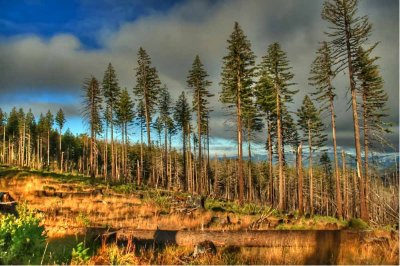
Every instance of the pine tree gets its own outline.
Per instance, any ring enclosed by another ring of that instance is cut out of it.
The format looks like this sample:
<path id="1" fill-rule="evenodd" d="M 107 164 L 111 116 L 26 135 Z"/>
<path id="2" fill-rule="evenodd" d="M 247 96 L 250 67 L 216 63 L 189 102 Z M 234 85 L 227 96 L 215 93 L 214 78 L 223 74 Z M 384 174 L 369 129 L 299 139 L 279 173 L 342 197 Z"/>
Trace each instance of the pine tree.
<path id="1" fill-rule="evenodd" d="M 374 63 L 380 58 L 376 57 L 370 57 L 371 49 L 365 51 L 360 47 L 357 52 L 357 56 L 355 62 L 355 71 L 358 83 L 359 83 L 359 93 L 362 99 L 361 109 L 362 109 L 361 113 L 363 129 L 364 162 L 365 186 L 365 197 L 369 197 L 368 185 L 369 175 L 369 148 L 375 143 L 380 143 L 384 145 L 389 144 L 386 140 L 386 133 L 390 132 L 389 128 L 390 124 L 386 123 L 383 119 L 387 116 L 386 104 L 388 99 L 388 96 L 383 87 L 383 80 L 380 74 L 378 66 Z M 366 206 L 368 211 L 368 202 Z"/>
<path id="2" fill-rule="evenodd" d="M 253 200 L 252 193 L 253 195 L 252 176 L 252 161 L 251 144 L 254 138 L 254 134 L 261 131 L 263 127 L 263 123 L 260 112 L 257 109 L 255 103 L 249 105 L 244 109 L 243 114 L 243 118 L 244 130 L 248 146 L 248 169 L 247 177 L 248 175 L 247 188 L 247 194 L 249 202 Z"/>
<path id="3" fill-rule="evenodd" d="M 188 185 L 186 181 L 185 177 L 188 176 L 187 170 L 186 149 L 187 138 L 191 119 L 191 109 L 187 99 L 184 92 L 182 92 L 177 101 L 175 105 L 174 112 L 174 119 L 179 130 L 181 130 L 182 138 L 182 143 L 183 165 L 183 177 L 182 181 L 184 185 L 184 191 L 188 191 Z"/>
<path id="4" fill-rule="evenodd" d="M 62 146 L 62 130 L 64 125 L 66 121 L 63 110 L 60 108 L 56 115 L 56 119 L 55 120 L 59 128 L 59 154 L 60 166 L 60 170 L 62 173 L 63 165 Z"/>
<path id="5" fill-rule="evenodd" d="M 199 142 L 198 157 L 199 160 L 198 165 L 198 175 L 200 178 L 200 193 L 203 193 L 205 188 L 205 181 L 206 179 L 203 175 L 203 164 L 202 143 L 203 133 L 207 134 L 206 133 L 208 128 L 208 118 L 210 110 L 208 98 L 214 96 L 208 90 L 208 88 L 211 84 L 211 82 L 207 80 L 208 75 L 198 55 L 196 55 L 191 69 L 187 78 L 187 82 L 188 88 L 192 90 L 193 96 L 193 109 L 197 114 L 197 133 Z"/>
<path id="6" fill-rule="evenodd" d="M 330 42 L 334 51 L 332 57 L 336 66 L 336 71 L 340 71 L 346 69 L 348 70 L 351 96 L 351 102 L 354 130 L 355 149 L 356 151 L 357 177 L 359 181 L 360 213 L 361 219 L 367 221 L 369 218 L 366 202 L 364 185 L 365 185 L 362 168 L 359 121 L 358 115 L 357 90 L 355 76 L 354 61 L 357 55 L 357 50 L 366 43 L 371 33 L 372 26 L 368 21 L 368 16 L 358 16 L 358 0 L 326 0 L 323 6 L 322 14 L 322 18 L 330 23 L 330 32 L 325 33 L 331 39 Z"/>
<path id="7" fill-rule="evenodd" d="M 171 99 L 170 94 L 166 85 L 164 85 L 160 91 L 159 96 L 159 116 L 160 122 L 163 126 L 164 130 L 164 161 L 163 159 L 164 167 L 164 174 L 165 180 L 162 182 L 164 186 L 170 186 L 170 184 L 166 184 L 167 180 L 168 170 L 167 172 L 168 164 L 168 135 L 171 111 Z"/>
<path id="8" fill-rule="evenodd" d="M 141 179 L 145 178 L 144 165 L 144 160 L 143 141 L 143 132 L 144 124 L 146 123 L 145 114 L 144 104 L 142 100 L 139 100 L 137 105 L 136 112 L 136 124 L 138 124 L 140 128 L 140 169 L 138 179 L 138 185 L 140 185 L 141 181 Z"/>
<path id="9" fill-rule="evenodd" d="M 37 162 L 38 166 L 37 166 L 39 169 L 39 165 L 42 166 L 43 166 L 43 136 L 46 130 L 45 123 L 45 116 L 41 113 L 39 117 L 38 123 L 38 127 L 37 146 L 37 151 L 38 149 L 37 156 Z"/>
<path id="10" fill-rule="evenodd" d="M 30 108 L 25 117 L 25 121 L 27 130 L 27 136 L 28 140 L 27 149 L 27 159 L 26 159 L 28 167 L 31 167 L 31 163 L 32 147 L 32 143 L 34 143 L 36 131 L 36 126 L 34 114 L 32 112 Z"/>
<path id="11" fill-rule="evenodd" d="M 138 66 L 136 69 L 136 86 L 133 90 L 138 100 L 140 100 L 143 102 L 147 133 L 147 142 L 149 147 L 151 147 L 151 141 L 150 126 L 153 114 L 156 110 L 156 107 L 158 99 L 158 94 L 160 86 L 160 81 L 157 72 L 156 68 L 151 66 L 151 60 L 145 50 L 141 46 L 138 53 Z"/>
<path id="12" fill-rule="evenodd" d="M 282 139 L 282 144 L 281 148 L 282 150 L 283 164 L 286 165 L 285 148 L 286 146 L 290 146 L 294 148 L 296 150 L 299 144 L 299 138 L 296 124 L 293 119 L 291 114 L 287 109 L 286 105 L 282 105 L 281 112 L 281 121 L 282 135 L 281 133 Z M 273 120 L 271 124 L 272 130 L 272 138 L 276 140 L 277 140 L 277 120 Z M 275 145 L 275 149 L 278 150 L 278 145 L 276 141 Z"/>
<path id="13" fill-rule="evenodd" d="M 52 113 L 51 113 L 49 109 L 45 117 L 45 127 L 47 134 L 47 167 L 49 170 L 50 166 L 50 132 L 54 123 L 54 117 Z"/>
<path id="14" fill-rule="evenodd" d="M 275 120 L 276 122 L 276 97 L 272 79 L 271 78 L 267 66 L 264 61 L 264 64 L 260 64 L 258 68 L 258 73 L 259 79 L 255 87 L 254 93 L 256 100 L 256 104 L 260 112 L 262 112 L 265 116 L 266 123 L 267 127 L 267 134 L 266 141 L 268 153 L 269 168 L 269 201 L 272 206 L 275 206 L 274 201 L 274 185 L 273 166 L 272 162 L 273 156 L 273 151 L 272 147 L 273 143 L 273 127 L 272 125 Z"/>
<path id="15" fill-rule="evenodd" d="M 267 54 L 263 58 L 261 65 L 261 67 L 270 78 L 272 83 L 273 91 L 273 95 L 276 97 L 274 101 L 276 106 L 274 110 L 276 114 L 276 126 L 277 144 L 279 176 L 279 192 L 278 209 L 282 211 L 286 208 L 284 200 L 285 196 L 284 184 L 285 182 L 284 170 L 283 145 L 282 140 L 283 136 L 282 123 L 282 108 L 286 102 L 292 102 L 292 96 L 298 91 L 289 89 L 290 85 L 294 85 L 290 81 L 293 79 L 294 75 L 290 72 L 291 68 L 285 52 L 281 48 L 279 43 L 273 43 L 268 47 Z"/>
<path id="16" fill-rule="evenodd" d="M 314 213 L 314 201 L 313 178 L 313 163 L 312 159 L 313 151 L 314 149 L 322 147 L 326 140 L 326 136 L 324 133 L 324 126 L 321 119 L 320 115 L 320 111 L 316 108 L 311 100 L 307 94 L 304 98 L 302 105 L 298 111 L 298 118 L 299 116 L 298 124 L 303 132 L 303 140 L 306 141 L 308 140 L 309 152 L 309 169 L 310 189 L 309 193 L 310 199 L 310 210 L 312 216 Z"/>
<path id="17" fill-rule="evenodd" d="M 24 108 L 19 108 L 18 114 L 19 126 L 18 148 L 18 162 L 19 166 L 24 166 L 24 155 L 25 147 L 24 149 L 25 143 L 25 134 L 26 130 L 25 117 L 25 113 L 23 109 Z"/>
<path id="18" fill-rule="evenodd" d="M 164 126 L 164 125 L 159 115 L 152 124 L 152 126 L 156 131 L 158 137 L 157 140 L 157 145 L 160 146 L 162 145 L 161 134 L 163 130 Z"/>
<path id="19" fill-rule="evenodd" d="M 90 137 L 90 176 L 94 180 L 97 166 L 95 161 L 97 161 L 95 157 L 97 154 L 96 139 L 97 135 L 101 133 L 102 128 L 101 117 L 102 104 L 101 91 L 97 79 L 92 76 L 91 78 L 85 80 L 83 87 L 84 98 L 83 105 L 83 117 L 89 125 Z"/>
<path id="20" fill-rule="evenodd" d="M 116 111 L 116 121 L 120 126 L 122 134 L 123 151 L 124 155 L 123 173 L 125 178 L 127 177 L 128 173 L 128 167 L 127 169 L 128 163 L 128 127 L 132 122 L 134 118 L 134 104 L 126 88 L 122 90 L 122 91 L 117 102 Z"/>
<path id="21" fill-rule="evenodd" d="M 329 110 L 331 119 L 332 134 L 334 153 L 334 169 L 336 189 L 336 195 L 337 217 L 342 218 L 343 216 L 340 184 L 339 169 L 339 165 L 337 152 L 335 112 L 334 107 L 334 100 L 336 96 L 332 82 L 336 74 L 334 73 L 333 68 L 332 52 L 328 45 L 328 43 L 324 41 L 319 49 L 318 49 L 316 57 L 312 64 L 311 68 L 309 82 L 310 80 L 310 85 L 315 86 L 316 90 L 312 95 L 315 96 L 317 101 L 321 103 L 321 110 Z"/>
<path id="22" fill-rule="evenodd" d="M 242 127 L 243 112 L 247 106 L 251 104 L 252 88 L 254 73 L 255 56 L 251 49 L 250 41 L 247 38 L 237 22 L 235 22 L 234 29 L 228 41 L 228 54 L 223 59 L 222 75 L 220 85 L 222 86 L 222 90 L 220 94 L 220 101 L 228 106 L 228 108 L 235 108 L 236 112 L 237 130 L 238 158 L 238 170 L 239 192 L 239 201 L 242 205 L 244 201 L 244 184 L 243 161 L 242 141 L 243 125 Z"/>
<path id="23" fill-rule="evenodd" d="M 104 74 L 102 86 L 102 91 L 105 101 L 107 111 L 105 117 L 107 123 L 110 128 L 111 148 L 111 176 L 114 180 L 116 176 L 116 168 L 114 146 L 114 138 L 113 136 L 114 132 L 115 114 L 117 107 L 117 102 L 119 98 L 120 94 L 120 89 L 118 84 L 118 80 L 114 68 L 110 62 Z M 108 129 L 106 127 L 106 132 Z"/>

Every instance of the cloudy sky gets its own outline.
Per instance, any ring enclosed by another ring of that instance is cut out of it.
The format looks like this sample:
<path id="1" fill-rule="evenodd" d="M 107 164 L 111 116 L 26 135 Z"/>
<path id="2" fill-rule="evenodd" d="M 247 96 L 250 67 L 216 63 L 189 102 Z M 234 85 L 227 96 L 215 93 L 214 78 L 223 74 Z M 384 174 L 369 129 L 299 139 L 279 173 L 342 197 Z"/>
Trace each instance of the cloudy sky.
<path id="1" fill-rule="evenodd" d="M 138 50 L 140 46 L 146 49 L 158 71 L 162 82 L 168 86 L 175 100 L 182 90 L 186 90 L 186 77 L 196 54 L 200 56 L 213 83 L 210 89 L 216 96 L 211 101 L 215 110 L 210 121 L 213 153 L 235 152 L 233 132 L 225 122 L 227 118 L 218 97 L 222 57 L 226 54 L 227 40 L 233 28 L 234 21 L 238 21 L 250 41 L 258 63 L 266 51 L 268 44 L 279 41 L 287 54 L 293 68 L 295 86 L 299 91 L 290 110 L 296 110 L 301 103 L 304 95 L 313 91 L 307 81 L 310 66 L 319 42 L 325 39 L 324 33 L 329 27 L 320 17 L 323 0 L 205 1 L 183 1 L 95 0 L 44 1 L 38 0 L 0 1 L 0 107 L 7 112 L 14 106 L 32 109 L 36 115 L 49 110 L 55 112 L 61 107 L 66 112 L 68 121 L 67 125 L 75 134 L 86 131 L 80 119 L 81 86 L 84 79 L 92 74 L 100 80 L 109 61 L 114 65 L 122 88 L 126 87 L 131 93 L 135 82 L 135 70 Z M 381 41 L 374 54 L 380 56 L 379 63 L 389 97 L 389 121 L 393 123 L 393 134 L 387 137 L 398 151 L 399 91 L 399 2 L 395 0 L 364 0 L 359 3 L 359 14 L 368 15 L 373 27 L 371 42 Z M 348 84 L 345 73 L 340 73 L 335 82 L 338 96 L 336 103 L 338 130 L 338 144 L 347 149 L 353 149 L 352 115 L 347 109 L 347 94 Z M 132 137 L 138 136 L 133 127 Z M 263 134 L 259 134 L 259 141 L 263 141 Z"/>

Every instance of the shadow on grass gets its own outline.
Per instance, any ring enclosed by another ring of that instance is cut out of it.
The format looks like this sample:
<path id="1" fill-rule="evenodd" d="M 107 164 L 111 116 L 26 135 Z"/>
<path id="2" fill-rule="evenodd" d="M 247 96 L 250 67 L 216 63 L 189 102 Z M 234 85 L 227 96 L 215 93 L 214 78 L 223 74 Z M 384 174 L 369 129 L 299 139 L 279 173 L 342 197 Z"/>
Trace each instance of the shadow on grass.
<path id="1" fill-rule="evenodd" d="M 62 182 L 69 183 L 73 182 L 77 182 L 82 183 L 88 185 L 96 185 L 105 184 L 104 180 L 99 178 L 93 179 L 87 176 L 70 174 L 58 173 L 50 171 L 42 170 L 35 170 L 27 168 L 19 168 L 2 165 L 0 168 L 0 178 L 13 178 L 11 177 L 21 178 L 32 175 L 37 175 L 41 177 L 46 177 L 53 178 Z"/>

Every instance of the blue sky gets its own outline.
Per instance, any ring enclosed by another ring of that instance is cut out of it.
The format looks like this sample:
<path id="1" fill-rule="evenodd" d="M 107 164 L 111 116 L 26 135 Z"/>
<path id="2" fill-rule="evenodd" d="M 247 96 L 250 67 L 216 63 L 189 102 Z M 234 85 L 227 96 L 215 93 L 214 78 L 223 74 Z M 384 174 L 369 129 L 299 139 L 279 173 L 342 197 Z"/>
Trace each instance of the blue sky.
<path id="1" fill-rule="evenodd" d="M 139 17 L 148 15 L 154 12 L 167 12 L 174 5 L 179 4 L 179 0 L 151 1 L 120 1 L 102 0 L 98 1 L 62 0 L 53 1 L 35 0 L 9 1 L 3 0 L 0 3 L 0 9 L 2 10 L 0 22 L 0 34 L 8 37 L 23 34 L 33 34 L 49 38 L 59 33 L 69 33 L 77 36 L 87 49 L 101 48 L 96 39 L 96 33 L 103 28 L 114 29 L 118 28 L 123 23 L 129 21 L 133 21 Z"/>
<path id="2" fill-rule="evenodd" d="M 232 30 L 234 21 L 238 21 L 251 42 L 259 63 L 269 44 L 279 40 L 293 67 L 295 87 L 299 91 L 289 109 L 296 112 L 304 96 L 314 90 L 308 84 L 309 67 L 314 57 L 319 42 L 325 39 L 323 32 L 327 30 L 327 25 L 320 17 L 323 0 L 306 0 L 288 1 L 273 0 L 257 1 L 225 0 L 217 1 L 154 1 L 103 0 L 97 1 L 44 1 L 38 0 L 12 1 L 0 0 L 0 107 L 7 112 L 14 106 L 32 109 L 37 117 L 49 109 L 55 113 L 60 107 L 67 113 L 68 125 L 75 134 L 85 130 L 80 118 L 82 81 L 91 74 L 101 80 L 109 61 L 114 65 L 122 88 L 127 87 L 131 94 L 135 83 L 134 70 L 136 66 L 137 52 L 140 46 L 146 49 L 159 73 L 161 81 L 168 86 L 174 99 L 184 90 L 190 93 L 186 88 L 186 77 L 195 55 L 199 54 L 212 82 L 211 90 L 216 96 L 210 101 L 215 111 L 211 114 L 210 126 L 213 152 L 233 154 L 237 151 L 234 142 L 234 125 L 227 120 L 226 112 L 218 98 L 222 57 L 226 54 L 227 39 Z M 398 0 L 366 1 L 360 1 L 360 14 L 367 14 L 373 25 L 371 42 L 381 41 L 374 54 L 381 57 L 379 62 L 389 97 L 389 121 L 393 123 L 393 134 L 387 137 L 398 148 L 399 92 L 399 27 Z M 348 82 L 344 72 L 335 81 L 338 96 L 336 101 L 339 145 L 351 151 L 353 144 L 353 136 L 351 115 L 347 109 L 347 92 Z M 261 132 L 256 139 L 259 144 L 254 151 L 262 156 L 265 133 Z M 132 138 L 137 139 L 137 129 L 132 128 Z"/>

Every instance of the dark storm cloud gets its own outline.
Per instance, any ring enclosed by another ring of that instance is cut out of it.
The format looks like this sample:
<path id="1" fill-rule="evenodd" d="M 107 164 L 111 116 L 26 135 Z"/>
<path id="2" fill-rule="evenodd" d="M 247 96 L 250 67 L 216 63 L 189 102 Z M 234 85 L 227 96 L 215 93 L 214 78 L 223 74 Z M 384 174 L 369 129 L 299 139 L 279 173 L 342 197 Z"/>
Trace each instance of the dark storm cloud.
<path id="1" fill-rule="evenodd" d="M 218 97 L 222 58 L 226 53 L 227 40 L 233 28 L 233 22 L 238 21 L 251 42 L 259 63 L 269 44 L 279 41 L 286 52 L 293 68 L 295 88 L 300 90 L 289 110 L 296 111 L 300 105 L 304 96 L 312 91 L 307 81 L 310 65 L 314 58 L 318 43 L 326 38 L 323 32 L 327 30 L 327 26 L 320 16 L 323 1 L 300 0 L 296 1 L 189 1 L 176 5 L 167 12 L 153 10 L 131 22 L 121 23 L 119 27 L 103 25 L 95 35 L 100 48 L 93 50 L 85 49 L 77 37 L 71 34 L 61 34 L 45 39 L 34 35 L 11 38 L 3 38 L 0 43 L 0 92 L 20 90 L 26 88 L 51 88 L 55 91 L 76 95 L 75 110 L 79 110 L 80 100 L 80 89 L 83 79 L 91 74 L 101 79 L 108 62 L 112 62 L 116 69 L 121 87 L 127 87 L 130 92 L 135 83 L 134 70 L 136 66 L 137 50 L 141 46 L 147 50 L 159 72 L 162 82 L 167 84 L 175 99 L 186 86 L 186 77 L 196 54 L 199 54 L 210 76 L 212 82 L 211 91 L 216 95 L 211 101 L 214 111 L 211 118 L 211 134 L 216 138 L 235 138 L 234 132 L 224 122 L 227 118 Z M 399 56 L 398 33 L 398 1 L 369 1 L 360 1 L 360 14 L 368 14 L 374 30 L 370 42 L 381 41 L 375 52 L 380 58 L 379 62 L 389 97 L 388 105 L 390 112 L 389 120 L 398 126 L 399 71 L 398 60 Z M 342 72 L 335 81 L 338 96 L 336 101 L 338 136 L 339 145 L 353 147 L 351 114 L 347 109 L 346 91 L 348 87 L 347 74 Z M 398 139 L 398 129 L 395 134 L 389 137 L 394 141 Z M 260 133 L 259 139 L 262 143 L 264 133 Z"/>

